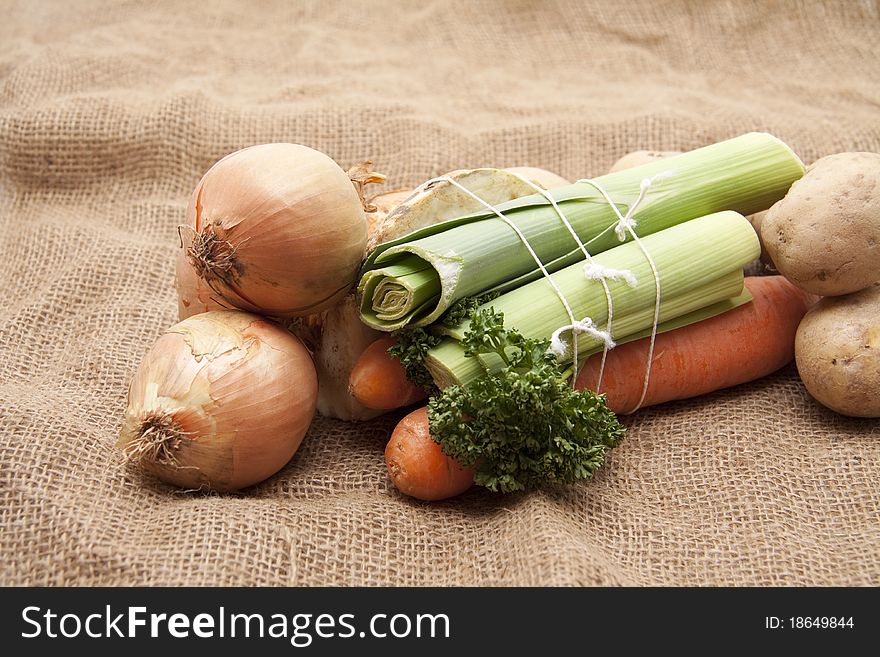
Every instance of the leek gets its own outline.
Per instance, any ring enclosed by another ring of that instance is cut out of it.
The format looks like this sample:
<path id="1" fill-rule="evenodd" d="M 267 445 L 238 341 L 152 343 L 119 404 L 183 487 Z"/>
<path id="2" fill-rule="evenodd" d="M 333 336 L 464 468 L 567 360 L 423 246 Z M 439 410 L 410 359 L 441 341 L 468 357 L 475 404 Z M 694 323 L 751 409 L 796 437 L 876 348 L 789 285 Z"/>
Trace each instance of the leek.
<path id="1" fill-rule="evenodd" d="M 376 247 L 367 257 L 358 288 L 362 321 L 378 330 L 393 331 L 408 326 L 426 326 L 433 323 L 458 299 L 493 291 L 506 292 L 543 276 L 530 253 L 511 226 L 488 210 L 429 226 Z M 751 133 L 663 160 L 596 178 L 623 215 L 635 200 L 641 180 L 668 171 L 671 175 L 652 186 L 634 214 L 639 236 L 649 235 L 689 220 L 723 210 L 735 210 L 745 215 L 764 210 L 783 197 L 793 182 L 805 173 L 802 162 L 784 143 L 767 133 Z M 517 226 L 550 272 L 559 270 L 585 257 L 548 199 L 539 194 L 504 203 L 496 209 Z M 549 191 L 590 254 L 596 255 L 621 243 L 613 231 L 618 218 L 604 197 L 588 183 L 578 183 Z"/>

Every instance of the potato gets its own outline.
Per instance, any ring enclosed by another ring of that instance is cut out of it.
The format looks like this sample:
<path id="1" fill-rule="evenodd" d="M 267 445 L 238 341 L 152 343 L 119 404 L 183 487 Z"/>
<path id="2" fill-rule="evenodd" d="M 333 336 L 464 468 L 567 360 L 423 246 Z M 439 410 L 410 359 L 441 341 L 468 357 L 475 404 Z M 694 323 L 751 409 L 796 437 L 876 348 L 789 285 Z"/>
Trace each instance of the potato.
<path id="1" fill-rule="evenodd" d="M 865 288 L 880 279 L 880 154 L 863 152 L 835 154 L 819 159 L 808 168 L 804 177 L 793 184 L 787 195 L 768 211 L 761 228 L 762 241 L 778 271 L 805 291 L 824 296 L 848 294 Z"/>
<path id="2" fill-rule="evenodd" d="M 827 407 L 841 414 L 859 417 L 880 417 L 880 282 L 851 295 L 822 298 L 803 318 L 796 333 L 795 356 L 798 370 L 806 388 L 814 398 Z"/>
<path id="3" fill-rule="evenodd" d="M 608 173 L 613 173 L 619 171 L 650 163 L 668 157 L 681 154 L 679 151 L 653 151 L 641 150 L 628 153 L 615 162 L 610 169 Z"/>

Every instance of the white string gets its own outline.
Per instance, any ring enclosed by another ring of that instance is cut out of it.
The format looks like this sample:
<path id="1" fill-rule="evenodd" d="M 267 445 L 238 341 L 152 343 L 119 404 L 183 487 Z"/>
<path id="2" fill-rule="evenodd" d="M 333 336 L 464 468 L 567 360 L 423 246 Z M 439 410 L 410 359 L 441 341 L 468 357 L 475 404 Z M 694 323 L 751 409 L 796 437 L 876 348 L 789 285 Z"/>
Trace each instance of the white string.
<path id="1" fill-rule="evenodd" d="M 651 268 L 654 277 L 656 294 L 655 299 L 655 306 L 644 380 L 641 396 L 635 407 L 626 414 L 634 413 L 640 409 L 645 399 L 650 379 L 650 374 L 656 337 L 659 321 L 661 294 L 660 276 L 653 259 L 645 248 L 635 231 L 636 222 L 633 216 L 637 208 L 643 200 L 648 190 L 654 182 L 674 175 L 674 171 L 664 171 L 642 181 L 640 185 L 640 192 L 635 202 L 630 206 L 626 215 L 622 216 L 617 206 L 599 183 L 592 179 L 581 179 L 576 182 L 589 184 L 599 191 L 613 209 L 619 220 L 615 232 L 619 240 L 624 241 L 628 231 L 645 256 Z"/>
<path id="2" fill-rule="evenodd" d="M 606 350 L 613 349 L 616 345 L 610 333 L 599 329 L 591 318 L 585 317 L 584 319 L 569 325 L 561 327 L 552 333 L 550 350 L 557 355 L 563 357 L 568 353 L 568 344 L 562 341 L 561 334 L 567 331 L 572 331 L 574 336 L 578 332 L 585 333 L 604 343 Z"/>
<path id="3" fill-rule="evenodd" d="M 636 277 L 628 270 L 620 270 L 611 268 L 598 263 L 593 262 L 584 266 L 583 270 L 585 278 L 589 280 L 612 280 L 617 281 L 622 280 L 630 287 L 636 287 L 638 283 Z"/>

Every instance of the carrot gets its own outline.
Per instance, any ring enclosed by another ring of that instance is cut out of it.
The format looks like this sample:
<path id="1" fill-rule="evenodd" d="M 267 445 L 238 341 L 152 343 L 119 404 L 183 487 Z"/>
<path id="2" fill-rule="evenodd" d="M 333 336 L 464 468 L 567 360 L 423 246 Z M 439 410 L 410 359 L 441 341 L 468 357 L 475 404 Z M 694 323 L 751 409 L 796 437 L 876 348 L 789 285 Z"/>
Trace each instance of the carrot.
<path id="1" fill-rule="evenodd" d="M 746 277 L 745 284 L 754 297 L 752 301 L 720 315 L 656 336 L 648 388 L 642 406 L 650 406 L 672 400 L 685 399 L 754 380 L 767 375 L 793 360 L 795 336 L 799 322 L 816 298 L 796 287 L 781 276 Z M 649 340 L 645 338 L 618 346 L 608 353 L 600 389 L 606 395 L 609 408 L 618 413 L 633 412 L 643 391 Z M 594 354 L 579 373 L 576 384 L 579 389 L 595 389 L 602 354 Z"/>
<path id="2" fill-rule="evenodd" d="M 376 340 L 366 348 L 357 361 L 351 372 L 349 380 L 349 391 L 360 403 L 369 408 L 377 410 L 390 410 L 410 405 L 427 397 L 427 392 L 409 380 L 399 359 L 389 354 L 387 350 L 396 343 L 393 336 L 384 336 Z"/>
<path id="3" fill-rule="evenodd" d="M 385 459 L 390 478 L 396 487 L 405 494 L 422 500 L 433 501 L 445 499 L 460 494 L 472 486 L 474 478 L 474 470 L 461 466 L 458 462 L 444 454 L 439 444 L 430 437 L 426 406 L 407 414 L 396 426 L 385 449 Z"/>

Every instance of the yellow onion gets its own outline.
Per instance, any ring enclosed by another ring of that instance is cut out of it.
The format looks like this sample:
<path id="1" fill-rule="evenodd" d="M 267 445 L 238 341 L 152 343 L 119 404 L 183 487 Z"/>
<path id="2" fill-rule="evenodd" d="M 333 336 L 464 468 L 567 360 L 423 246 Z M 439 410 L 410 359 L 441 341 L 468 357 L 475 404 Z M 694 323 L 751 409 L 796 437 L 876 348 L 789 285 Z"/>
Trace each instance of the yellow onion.
<path id="1" fill-rule="evenodd" d="M 216 295 L 237 308 L 277 317 L 305 316 L 331 306 L 349 291 L 360 268 L 367 237 L 366 219 L 358 185 L 327 155 L 302 145 L 279 143 L 253 146 L 227 155 L 208 170 L 194 190 L 187 211 L 187 226 L 181 228 L 182 247 L 190 267 Z"/>
<path id="2" fill-rule="evenodd" d="M 223 491 L 236 490 L 259 482 L 281 469 L 296 452 L 315 413 L 318 377 L 308 352 L 297 337 L 270 320 L 239 311 L 215 311 L 192 316 L 166 330 L 144 357 L 131 382 L 127 407 L 117 444 L 129 459 L 168 483 L 187 488 Z"/>

